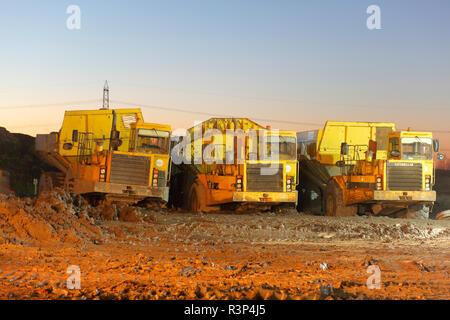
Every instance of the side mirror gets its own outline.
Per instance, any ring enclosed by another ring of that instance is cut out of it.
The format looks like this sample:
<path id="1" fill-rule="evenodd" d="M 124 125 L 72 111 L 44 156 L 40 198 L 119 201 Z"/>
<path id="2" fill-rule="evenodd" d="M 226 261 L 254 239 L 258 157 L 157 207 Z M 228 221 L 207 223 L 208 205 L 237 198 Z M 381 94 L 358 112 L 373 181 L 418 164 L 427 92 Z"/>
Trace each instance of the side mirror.
<path id="1" fill-rule="evenodd" d="M 63 149 L 66 150 L 71 150 L 73 148 L 73 144 L 71 143 L 64 143 L 63 145 Z"/>
<path id="2" fill-rule="evenodd" d="M 393 158 L 397 158 L 401 156 L 401 155 L 400 151 L 396 150 L 391 150 L 390 152 L 390 156 Z"/>
<path id="3" fill-rule="evenodd" d="M 341 160 L 339 161 L 337 161 L 336 164 L 337 167 L 344 167 L 345 165 L 345 161 Z"/>
<path id="4" fill-rule="evenodd" d="M 433 146 L 434 152 L 439 152 L 439 140 L 435 139 L 433 141 Z"/>
<path id="5" fill-rule="evenodd" d="M 348 149 L 348 144 L 346 142 L 342 142 L 344 143 L 341 143 L 341 155 L 348 155 L 349 147 Z"/>
<path id="6" fill-rule="evenodd" d="M 445 158 L 444 154 L 438 154 L 437 156 L 437 160 L 444 160 Z"/>

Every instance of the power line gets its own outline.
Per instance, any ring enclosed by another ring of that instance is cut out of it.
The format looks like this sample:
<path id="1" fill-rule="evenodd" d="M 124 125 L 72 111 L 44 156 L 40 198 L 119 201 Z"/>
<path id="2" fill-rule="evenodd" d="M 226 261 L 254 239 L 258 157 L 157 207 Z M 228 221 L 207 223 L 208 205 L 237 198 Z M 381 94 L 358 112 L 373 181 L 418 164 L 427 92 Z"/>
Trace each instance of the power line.
<path id="1" fill-rule="evenodd" d="M 188 110 L 177 108 L 165 107 L 153 105 L 147 105 L 136 103 L 126 102 L 114 100 L 115 103 L 119 104 L 139 106 L 143 108 L 157 109 L 161 110 L 179 112 L 191 114 L 196 114 L 209 116 L 214 117 L 236 117 L 229 114 L 221 114 L 204 112 L 198 111 Z M 283 120 L 269 119 L 251 117 L 252 120 L 282 123 L 297 125 L 316 126 L 323 128 L 324 123 L 315 123 L 292 121 Z M 450 133 L 450 131 L 446 130 L 415 130 L 418 131 L 429 131 L 439 133 Z"/>
<path id="2" fill-rule="evenodd" d="M 208 116 L 213 117 L 232 117 L 236 118 L 236 115 L 226 114 L 221 114 L 204 112 L 200 111 L 188 110 L 176 108 L 166 107 L 151 105 L 145 105 L 143 104 L 126 102 L 114 100 L 113 102 L 120 104 L 131 105 L 138 106 L 144 108 L 157 109 L 161 110 L 179 112 L 191 114 L 196 114 Z M 317 126 L 323 126 L 323 124 L 315 123 L 301 122 L 282 120 L 271 119 L 267 119 L 251 117 L 252 120 L 272 122 L 298 125 Z"/>
<path id="3" fill-rule="evenodd" d="M 236 117 L 235 115 L 227 114 L 222 114 L 199 111 L 182 109 L 180 108 L 166 107 L 153 105 L 149 105 L 137 103 L 133 103 L 116 100 L 114 100 L 113 103 L 119 104 L 131 106 L 131 105 L 138 106 L 145 108 L 163 110 L 167 111 L 201 115 L 213 117 Z M 0 107 L 0 110 L 13 109 L 32 108 L 36 108 L 56 106 L 63 106 L 67 107 L 71 105 L 78 104 L 88 104 L 94 102 L 99 102 L 99 99 L 94 99 L 90 100 L 78 101 L 55 103 L 49 104 L 29 105 L 15 106 Z M 310 126 L 322 128 L 325 123 L 320 123 L 304 122 L 284 120 L 274 119 L 259 118 L 251 117 L 251 119 L 258 121 L 281 123 L 295 125 Z M 430 131 L 436 133 L 441 133 L 446 134 L 450 133 L 450 130 L 425 130 L 421 129 L 415 131 Z M 47 124 L 45 125 L 34 125 L 15 127 L 11 128 L 22 128 L 52 126 L 56 124 Z"/>
<path id="4" fill-rule="evenodd" d="M 386 109 L 391 110 L 398 106 L 392 105 L 371 105 L 365 104 L 343 103 L 332 103 L 328 102 L 314 101 L 291 98 L 269 97 L 258 97 L 245 95 L 233 94 L 229 94 L 220 92 L 206 91 L 192 90 L 188 91 L 184 90 L 170 88 L 170 89 L 158 86 L 141 84 L 118 81 L 115 81 L 121 83 L 125 86 L 134 87 L 139 87 L 149 89 L 156 89 L 187 94 L 211 95 L 218 96 L 226 97 L 234 99 L 245 99 L 250 100 L 269 101 L 273 101 L 285 103 L 298 104 L 302 104 L 308 106 L 313 105 L 317 106 L 334 107 L 343 107 L 358 108 L 375 110 L 378 109 Z M 435 105 L 430 109 L 439 109 L 437 110 L 446 109 L 450 106 L 447 105 Z"/>

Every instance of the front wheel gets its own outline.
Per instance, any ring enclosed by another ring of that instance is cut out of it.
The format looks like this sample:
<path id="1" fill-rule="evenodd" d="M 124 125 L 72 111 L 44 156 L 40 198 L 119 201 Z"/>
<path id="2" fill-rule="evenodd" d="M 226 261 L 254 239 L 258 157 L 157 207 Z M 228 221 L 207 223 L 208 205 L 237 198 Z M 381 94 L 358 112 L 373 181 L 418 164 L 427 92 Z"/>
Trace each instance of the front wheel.
<path id="1" fill-rule="evenodd" d="M 205 211 L 205 190 L 201 186 L 196 183 L 194 183 L 191 188 L 190 190 L 189 197 L 189 203 L 188 207 L 190 211 L 196 213 Z"/>
<path id="2" fill-rule="evenodd" d="M 328 216 L 342 217 L 345 216 L 356 216 L 358 207 L 354 206 L 346 206 L 343 201 L 343 195 L 342 191 L 340 187 L 335 180 L 333 180 L 328 183 L 326 190 L 326 204 L 325 202 L 326 208 L 325 215 Z"/>

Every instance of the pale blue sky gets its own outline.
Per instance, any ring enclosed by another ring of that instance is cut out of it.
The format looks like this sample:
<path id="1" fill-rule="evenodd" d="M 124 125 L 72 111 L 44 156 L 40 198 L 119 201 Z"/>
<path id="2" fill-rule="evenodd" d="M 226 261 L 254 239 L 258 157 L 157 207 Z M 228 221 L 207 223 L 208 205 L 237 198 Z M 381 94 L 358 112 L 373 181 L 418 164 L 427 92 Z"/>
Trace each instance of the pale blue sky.
<path id="1" fill-rule="evenodd" d="M 126 107 L 128 102 L 209 113 L 298 122 L 299 124 L 271 123 L 272 127 L 296 130 L 315 129 L 302 123 L 323 124 L 326 120 L 394 121 L 402 128 L 447 130 L 450 113 L 450 2 L 445 0 L 417 1 L 408 0 L 374 1 L 359 0 L 325 1 L 206 0 L 160 1 L 2 1 L 0 5 L 0 126 L 31 134 L 59 129 L 66 106 L 57 104 L 70 102 L 70 108 L 94 108 L 100 104 L 102 86 L 105 79 L 110 82 L 112 106 Z M 207 119 L 206 115 L 144 109 L 145 121 L 170 123 L 174 128 L 191 126 L 194 120 Z M 369 31 L 366 27 L 366 8 L 372 4 L 380 5 L 382 30 Z M 81 7 L 81 30 L 71 31 L 66 28 L 66 9 L 71 3 Z M 443 139 L 449 141 L 449 134 L 441 134 Z M 27 108 L 10 108 L 15 106 L 34 106 Z"/>

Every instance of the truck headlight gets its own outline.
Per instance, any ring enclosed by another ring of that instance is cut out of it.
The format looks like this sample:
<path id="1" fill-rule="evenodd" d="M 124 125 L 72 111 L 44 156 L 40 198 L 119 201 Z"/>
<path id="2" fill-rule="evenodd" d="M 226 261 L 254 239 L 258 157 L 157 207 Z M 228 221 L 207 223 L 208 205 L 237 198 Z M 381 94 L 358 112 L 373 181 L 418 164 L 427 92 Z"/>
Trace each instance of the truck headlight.
<path id="1" fill-rule="evenodd" d="M 430 175 L 426 175 L 425 178 L 425 190 L 430 191 L 431 189 L 431 177 Z"/>
<path id="2" fill-rule="evenodd" d="M 242 178 L 244 178 L 240 175 L 236 177 L 236 191 L 241 192 L 242 190 Z"/>
<path id="3" fill-rule="evenodd" d="M 287 176 L 286 179 L 286 191 L 290 192 L 291 190 L 292 192 L 292 178 L 294 177 L 290 176 Z"/>
<path id="4" fill-rule="evenodd" d="M 157 187 L 158 186 L 158 182 L 159 172 L 158 170 L 153 170 L 153 178 L 152 185 L 153 187 Z"/>
<path id="5" fill-rule="evenodd" d="M 376 190 L 379 191 L 383 189 L 383 187 L 382 182 L 383 182 L 381 174 L 380 176 L 379 174 L 376 178 Z"/>
<path id="6" fill-rule="evenodd" d="M 106 180 L 106 167 L 102 166 L 103 167 L 100 167 L 99 177 L 99 181 L 101 182 L 105 182 Z"/>

